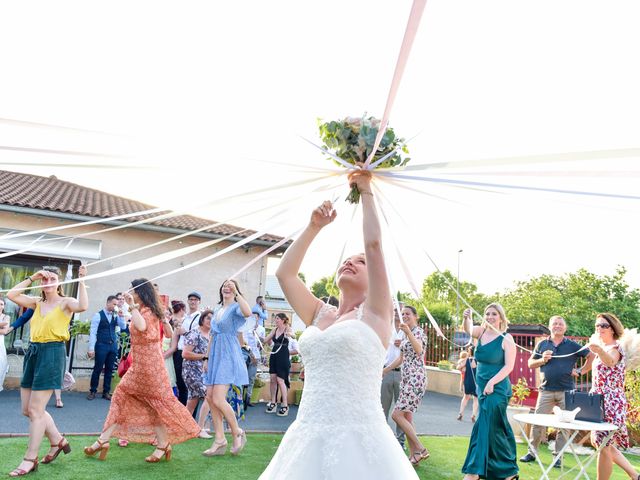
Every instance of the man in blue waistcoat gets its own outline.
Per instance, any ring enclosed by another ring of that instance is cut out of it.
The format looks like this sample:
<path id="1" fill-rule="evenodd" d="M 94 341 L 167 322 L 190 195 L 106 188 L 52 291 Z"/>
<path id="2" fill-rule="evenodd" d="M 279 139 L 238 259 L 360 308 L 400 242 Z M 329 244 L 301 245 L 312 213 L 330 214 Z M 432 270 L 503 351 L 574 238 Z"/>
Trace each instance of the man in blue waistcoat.
<path id="1" fill-rule="evenodd" d="M 126 324 L 123 318 L 116 313 L 116 306 L 118 301 L 116 296 L 110 295 L 107 299 L 105 308 L 97 313 L 92 318 L 90 328 L 89 350 L 88 353 L 89 358 L 95 358 L 95 362 L 91 379 L 90 388 L 90 392 L 87 397 L 88 401 L 95 399 L 99 381 L 100 374 L 104 368 L 103 397 L 106 401 L 111 399 L 111 382 L 116 362 L 118 350 L 118 343 L 116 333 L 116 325 L 122 330 L 126 330 Z"/>

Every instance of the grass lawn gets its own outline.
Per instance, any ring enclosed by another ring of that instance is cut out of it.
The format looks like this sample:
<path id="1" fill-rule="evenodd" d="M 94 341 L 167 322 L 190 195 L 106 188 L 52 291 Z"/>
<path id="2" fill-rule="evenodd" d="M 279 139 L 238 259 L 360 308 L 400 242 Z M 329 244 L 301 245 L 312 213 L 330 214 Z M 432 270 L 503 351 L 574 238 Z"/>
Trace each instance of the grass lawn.
<path id="1" fill-rule="evenodd" d="M 118 447 L 116 441 L 112 441 L 112 446 L 106 461 L 101 462 L 94 458 L 86 458 L 82 452 L 82 447 L 91 443 L 93 437 L 69 437 L 73 452 L 66 456 L 62 454 L 53 464 L 41 466 L 37 474 L 27 478 L 65 479 L 115 480 L 122 479 L 177 479 L 232 478 L 236 480 L 256 480 L 275 452 L 282 436 L 273 434 L 250 434 L 245 451 L 238 457 L 227 456 L 211 458 L 202 457 L 200 452 L 210 446 L 210 440 L 195 439 L 175 447 L 171 463 L 148 464 L 142 459 L 154 449 L 148 445 L 131 444 L 125 448 Z M 437 480 L 444 479 L 462 479 L 460 469 L 465 457 L 468 439 L 461 437 L 423 437 L 423 443 L 431 450 L 431 457 L 416 469 L 421 479 Z M 16 467 L 26 448 L 26 438 L 0 438 L 0 475 L 4 475 Z M 524 480 L 539 479 L 540 471 L 537 465 L 521 464 L 520 477 Z M 613 479 L 620 480 L 628 478 L 618 469 L 614 469 Z M 632 462 L 640 470 L 640 458 L 630 457 Z M 595 479 L 595 461 L 589 470 L 589 475 Z M 525 446 L 518 445 L 518 456 L 525 454 Z M 551 455 L 545 452 L 543 456 L 545 462 L 549 462 Z M 573 460 L 566 457 L 566 464 L 574 466 Z M 46 453 L 46 445 L 42 446 L 40 458 Z M 550 478 L 557 478 L 558 473 L 554 472 Z"/>

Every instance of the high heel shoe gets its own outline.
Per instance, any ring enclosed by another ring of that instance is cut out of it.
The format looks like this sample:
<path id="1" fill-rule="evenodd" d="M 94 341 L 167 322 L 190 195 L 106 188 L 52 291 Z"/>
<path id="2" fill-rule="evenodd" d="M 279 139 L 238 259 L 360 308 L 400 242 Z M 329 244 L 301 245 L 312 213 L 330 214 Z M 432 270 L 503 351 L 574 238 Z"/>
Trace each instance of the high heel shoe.
<path id="1" fill-rule="evenodd" d="M 24 461 L 33 463 L 33 466 L 28 470 L 26 470 L 18 468 L 15 469 L 11 472 L 9 474 L 10 477 L 17 477 L 26 475 L 32 472 L 36 472 L 38 468 L 38 459 L 37 457 L 33 459 L 29 459 L 25 457 L 23 460 Z"/>
<path id="2" fill-rule="evenodd" d="M 471 418 L 472 423 L 475 423 L 477 418 L 476 415 L 472 415 Z"/>
<path id="3" fill-rule="evenodd" d="M 421 452 L 417 452 L 416 455 L 419 455 L 421 459 L 422 460 L 426 460 L 430 457 L 430 453 L 428 449 L 426 448 L 424 448 Z"/>
<path id="4" fill-rule="evenodd" d="M 48 454 L 44 457 L 42 459 L 40 463 L 44 464 L 48 464 L 54 461 L 60 453 L 62 451 L 65 455 L 70 453 L 71 449 L 70 445 L 63 435 L 60 441 L 57 445 L 51 445 L 51 448 L 56 448 L 56 451 L 52 454 Z"/>
<path id="5" fill-rule="evenodd" d="M 145 458 L 145 461 L 149 463 L 156 463 L 160 462 L 163 457 L 165 458 L 167 462 L 171 460 L 172 448 L 168 442 L 164 448 L 157 446 L 156 449 L 161 451 L 164 453 L 159 457 L 153 455 L 153 454 Z"/>
<path id="6" fill-rule="evenodd" d="M 95 442 L 98 443 L 97 449 L 92 446 L 88 447 L 84 447 L 84 451 L 85 455 L 89 456 L 93 456 L 100 451 L 99 460 L 104 461 L 108 453 L 110 447 L 109 440 L 102 442 L 99 439 Z"/>
<path id="7" fill-rule="evenodd" d="M 456 419 L 456 420 L 461 421 L 462 421 L 463 417 L 463 414 L 461 413 L 459 413 Z"/>
<path id="8" fill-rule="evenodd" d="M 213 443 L 212 447 L 202 452 L 202 455 L 207 457 L 220 456 L 225 455 L 227 448 L 228 444 L 225 439 L 224 443 L 216 441 Z"/>
<path id="9" fill-rule="evenodd" d="M 230 449 L 230 453 L 235 456 L 239 454 L 244 448 L 247 442 L 246 435 L 246 434 L 244 430 L 239 434 L 236 436 L 239 437 L 241 442 L 239 447 L 236 447 L 238 448 L 233 447 Z"/>

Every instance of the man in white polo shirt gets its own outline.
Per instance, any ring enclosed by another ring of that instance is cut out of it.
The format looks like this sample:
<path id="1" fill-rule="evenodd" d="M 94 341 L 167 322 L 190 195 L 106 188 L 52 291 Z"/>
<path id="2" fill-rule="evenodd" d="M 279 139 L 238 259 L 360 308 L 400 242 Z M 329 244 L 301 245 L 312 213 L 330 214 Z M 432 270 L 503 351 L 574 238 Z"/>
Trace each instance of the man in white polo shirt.
<path id="1" fill-rule="evenodd" d="M 385 418 L 388 419 L 392 403 L 396 402 L 399 396 L 401 375 L 399 367 L 390 371 L 383 376 L 381 390 L 381 400 Z M 385 360 L 384 366 L 389 365 L 400 356 L 401 352 L 399 347 L 401 342 L 405 337 L 405 333 L 400 330 L 400 318 L 397 310 L 394 309 L 394 319 L 395 329 L 390 340 Z M 403 448 L 405 443 L 405 435 L 401 428 L 396 424 L 396 437 Z M 404 304 L 399 304 L 399 310 L 403 310 Z"/>

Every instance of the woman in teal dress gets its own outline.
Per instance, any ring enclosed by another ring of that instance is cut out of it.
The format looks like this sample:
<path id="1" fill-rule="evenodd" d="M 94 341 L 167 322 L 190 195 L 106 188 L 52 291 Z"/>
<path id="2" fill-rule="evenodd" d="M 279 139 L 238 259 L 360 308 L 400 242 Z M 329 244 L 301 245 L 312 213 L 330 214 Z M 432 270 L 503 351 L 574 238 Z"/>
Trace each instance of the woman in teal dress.
<path id="1" fill-rule="evenodd" d="M 468 451 L 462 470 L 465 475 L 464 480 L 488 479 L 493 480 L 519 480 L 516 458 L 516 447 L 514 435 L 507 419 L 506 409 L 512 393 L 509 375 L 514 366 L 516 353 L 515 343 L 511 335 L 506 333 L 508 322 L 502 306 L 497 303 L 492 303 L 485 308 L 483 325 L 473 326 L 470 309 L 464 312 L 464 330 L 478 340 L 475 357 L 477 363 L 476 380 L 479 404 L 479 414 L 471 434 Z"/>

